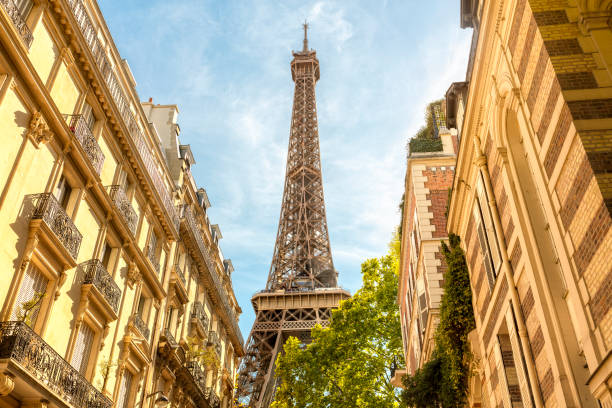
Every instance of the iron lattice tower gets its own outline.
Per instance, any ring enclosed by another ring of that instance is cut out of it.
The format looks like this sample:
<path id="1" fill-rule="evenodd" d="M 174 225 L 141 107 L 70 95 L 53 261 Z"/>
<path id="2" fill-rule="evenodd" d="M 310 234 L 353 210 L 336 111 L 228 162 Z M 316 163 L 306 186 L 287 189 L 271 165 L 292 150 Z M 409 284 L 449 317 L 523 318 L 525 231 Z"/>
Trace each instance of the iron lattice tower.
<path id="1" fill-rule="evenodd" d="M 307 30 L 308 25 L 304 23 L 304 44 L 301 52 L 293 52 L 291 70 L 295 88 L 283 198 L 275 247 L 266 289 L 254 295 L 251 300 L 257 317 L 248 339 L 246 354 L 242 361 L 238 377 L 238 399 L 249 407 L 268 408 L 273 400 L 277 383 L 274 377 L 275 360 L 288 336 L 295 336 L 305 343 L 309 342 L 311 329 L 316 324 L 327 325 L 331 316 L 331 310 L 339 305 L 340 301 L 349 297 L 349 293 L 337 286 L 337 274 L 333 265 L 326 218 L 322 179 L 315 94 L 315 85 L 320 76 L 318 59 L 315 51 L 308 48 Z"/>

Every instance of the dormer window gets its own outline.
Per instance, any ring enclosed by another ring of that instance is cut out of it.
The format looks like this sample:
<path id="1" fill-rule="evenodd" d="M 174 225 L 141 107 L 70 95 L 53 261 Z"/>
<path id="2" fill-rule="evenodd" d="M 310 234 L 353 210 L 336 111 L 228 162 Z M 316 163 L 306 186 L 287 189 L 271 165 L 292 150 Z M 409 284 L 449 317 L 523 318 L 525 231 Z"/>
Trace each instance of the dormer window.
<path id="1" fill-rule="evenodd" d="M 222 239 L 222 236 L 219 225 L 217 224 L 215 224 L 211 226 L 211 230 L 212 238 L 216 245 L 217 243 L 218 245 L 219 240 Z"/>
<path id="2" fill-rule="evenodd" d="M 179 145 L 180 155 L 182 160 L 183 159 L 184 160 L 188 169 L 193 165 L 196 163 L 193 155 L 190 148 L 190 145 Z"/>
<path id="3" fill-rule="evenodd" d="M 227 259 L 223 261 L 225 273 L 227 276 L 231 276 L 231 275 L 234 270 L 234 268 L 231 260 L 229 259 Z"/>
<path id="4" fill-rule="evenodd" d="M 204 188 L 199 188 L 197 192 L 198 202 L 201 207 L 206 211 L 207 209 L 211 207 L 206 191 Z"/>

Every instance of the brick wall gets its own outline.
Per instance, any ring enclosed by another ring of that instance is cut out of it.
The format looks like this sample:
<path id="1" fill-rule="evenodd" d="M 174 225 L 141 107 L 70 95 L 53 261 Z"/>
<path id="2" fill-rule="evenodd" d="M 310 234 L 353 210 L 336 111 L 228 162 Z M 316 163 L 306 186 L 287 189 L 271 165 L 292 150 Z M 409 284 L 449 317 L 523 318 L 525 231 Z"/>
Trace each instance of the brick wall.
<path id="1" fill-rule="evenodd" d="M 518 0 L 512 19 L 508 44 L 512 57 L 512 62 L 520 80 L 520 92 L 527 102 L 530 119 L 537 136 L 539 153 L 550 184 L 560 203 L 559 218 L 569 241 L 573 244 L 573 264 L 578 278 L 583 280 L 589 295 L 586 305 L 608 348 L 612 346 L 612 299 L 606 283 L 612 281 L 612 269 L 605 260 L 612 248 L 612 130 L 609 124 L 612 117 L 612 92 L 606 87 L 612 80 L 587 31 L 578 26 L 579 11 L 574 2 L 567 0 Z M 514 224 L 503 227 L 507 243 L 511 237 Z M 522 252 L 522 248 L 514 246 L 512 255 Z M 516 266 L 517 260 L 514 256 L 511 263 Z M 600 92 L 593 92 L 598 87 Z"/>
<path id="2" fill-rule="evenodd" d="M 431 223 L 435 226 L 435 230 L 431 233 L 434 238 L 441 238 L 447 236 L 446 227 L 446 211 L 448 200 L 448 191 L 452 184 L 454 173 L 454 167 L 440 166 L 429 166 L 422 173 L 423 177 L 426 177 L 425 186 L 429 191 L 427 198 L 431 203 L 429 206 L 429 211 L 433 216 Z"/>

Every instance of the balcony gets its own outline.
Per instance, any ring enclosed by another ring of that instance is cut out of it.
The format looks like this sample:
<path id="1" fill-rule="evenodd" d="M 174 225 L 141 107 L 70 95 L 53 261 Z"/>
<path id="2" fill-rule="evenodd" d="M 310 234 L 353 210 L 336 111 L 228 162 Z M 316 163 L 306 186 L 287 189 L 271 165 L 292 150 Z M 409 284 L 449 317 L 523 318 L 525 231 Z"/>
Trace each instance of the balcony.
<path id="1" fill-rule="evenodd" d="M 110 408 L 113 402 L 97 390 L 75 369 L 67 362 L 50 346 L 23 322 L 1 322 L 0 327 L 0 359 L 8 362 L 4 371 L 14 375 L 15 387 L 12 392 L 13 397 L 46 399 L 52 402 L 49 406 L 67 405 L 75 407 L 102 408 Z"/>
<path id="2" fill-rule="evenodd" d="M 162 339 L 166 341 L 168 345 L 172 348 L 174 348 L 178 347 L 178 343 L 176 341 L 174 337 L 168 328 L 167 328 L 165 329 L 164 329 L 161 335 Z"/>
<path id="3" fill-rule="evenodd" d="M 192 325 L 195 325 L 200 332 L 201 337 L 206 337 L 208 332 L 209 319 L 205 312 L 204 307 L 202 303 L 198 301 L 194 302 L 191 317 Z"/>
<path id="4" fill-rule="evenodd" d="M 110 196 L 116 208 L 123 219 L 126 223 L 133 237 L 135 237 L 138 223 L 138 216 L 136 212 L 132 206 L 124 191 L 122 187 L 118 185 L 112 185 L 108 187 Z"/>
<path id="5" fill-rule="evenodd" d="M 43 193 L 32 196 L 34 210 L 31 221 L 42 220 L 43 224 L 51 231 L 63 248 L 72 257 L 72 261 L 75 262 L 78 255 L 82 239 L 82 235 L 76 227 L 72 220 L 66 213 L 64 209 L 57 200 L 51 193 Z"/>
<path id="6" fill-rule="evenodd" d="M 116 315 L 118 312 L 121 295 L 121 290 L 112 277 L 106 270 L 104 266 L 100 260 L 94 259 L 79 265 L 77 273 L 82 273 L 84 285 L 91 284 L 102 296 L 105 301 L 110 307 Z"/>
<path id="7" fill-rule="evenodd" d="M 71 117 L 69 125 L 70 129 L 80 143 L 88 158 L 95 170 L 97 175 L 100 175 L 105 157 L 98 143 L 82 115 L 71 115 Z"/>
<path id="8" fill-rule="evenodd" d="M 141 316 L 137 314 L 135 314 L 132 319 L 133 326 L 137 329 L 146 341 L 149 341 L 150 331 L 150 330 L 147 325 L 143 320 Z"/>
<path id="9" fill-rule="evenodd" d="M 202 395 L 206 395 L 206 379 L 205 372 L 201 368 L 197 361 L 191 360 L 186 363 L 185 367 L 197 389 L 199 390 Z"/>
<path id="10" fill-rule="evenodd" d="M 220 406 L 220 399 L 214 391 L 215 390 L 209 389 L 209 398 L 208 398 L 210 406 L 213 408 L 219 408 Z"/>
<path id="11" fill-rule="evenodd" d="M 217 333 L 213 331 L 210 331 L 208 335 L 207 345 L 214 348 L 215 351 L 218 357 L 221 355 L 221 343 Z"/>
<path id="12" fill-rule="evenodd" d="M 209 272 L 209 276 L 215 289 L 216 299 L 223 307 L 228 317 L 226 321 L 227 326 L 231 326 L 234 334 L 240 344 L 244 344 L 241 332 L 237 323 L 237 318 L 227 299 L 227 294 L 218 276 L 210 254 L 204 243 L 199 229 L 192 212 L 191 208 L 187 205 L 179 206 L 179 214 L 183 222 L 184 228 L 187 230 L 190 241 L 194 243 L 197 248 L 196 252 L 199 253 L 200 261 L 204 263 Z"/>
<path id="13" fill-rule="evenodd" d="M 131 110 L 129 100 L 122 88 L 112 65 L 109 61 L 106 53 L 106 49 L 98 38 L 96 29 L 89 16 L 82 0 L 66 0 L 79 29 L 90 52 L 95 65 L 106 86 L 111 97 L 128 131 L 128 135 L 135 147 L 144 169 L 150 178 L 164 210 L 163 212 L 169 220 L 168 224 L 175 235 L 179 233 L 179 220 L 169 191 L 160 174 L 156 161 L 145 141 L 145 136 Z"/>
<path id="14" fill-rule="evenodd" d="M 183 304 L 188 303 L 189 299 L 187 290 L 187 286 L 185 276 L 182 270 L 178 264 L 174 264 L 173 269 L 173 273 L 171 281 L 170 281 L 174 288 L 174 291 L 179 301 Z"/>
<path id="15" fill-rule="evenodd" d="M 11 19 L 15 28 L 22 38 L 27 48 L 29 49 L 33 40 L 33 35 L 23 18 L 18 8 L 12 0 L 0 0 L 0 3 L 10 19 Z"/>

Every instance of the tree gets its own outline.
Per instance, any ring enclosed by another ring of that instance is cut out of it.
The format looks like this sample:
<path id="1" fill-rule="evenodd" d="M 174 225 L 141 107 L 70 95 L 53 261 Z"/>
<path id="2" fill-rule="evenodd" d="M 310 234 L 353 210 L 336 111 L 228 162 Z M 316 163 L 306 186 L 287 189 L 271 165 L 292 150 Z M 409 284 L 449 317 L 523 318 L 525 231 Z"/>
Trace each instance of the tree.
<path id="1" fill-rule="evenodd" d="M 400 402 L 399 392 L 390 382 L 392 374 L 390 369 L 391 361 L 403 361 L 402 346 L 398 308 L 396 302 L 398 286 L 398 272 L 399 246 L 391 242 L 389 254 L 379 259 L 369 259 L 362 264 L 363 285 L 352 298 L 345 301 L 332 314 L 331 322 L 328 328 L 315 327 L 312 331 L 312 342 L 308 345 L 301 344 L 298 339 L 291 337 L 284 346 L 284 355 L 279 356 L 276 363 L 276 375 L 281 381 L 272 408 L 321 408 L 368 407 L 377 408 L 398 407 Z"/>
<path id="2" fill-rule="evenodd" d="M 454 234 L 449 235 L 449 245 L 442 241 L 442 253 L 448 267 L 445 277 L 445 285 L 440 307 L 440 321 L 435 334 L 435 347 L 432 355 L 432 359 L 412 376 L 406 376 L 403 381 L 406 388 L 402 396 L 405 403 L 409 406 L 419 408 L 423 407 L 440 406 L 447 408 L 461 407 L 465 405 L 470 374 L 470 365 L 472 356 L 469 349 L 468 334 L 475 326 L 469 275 L 464 252 L 460 246 L 460 238 Z"/>

